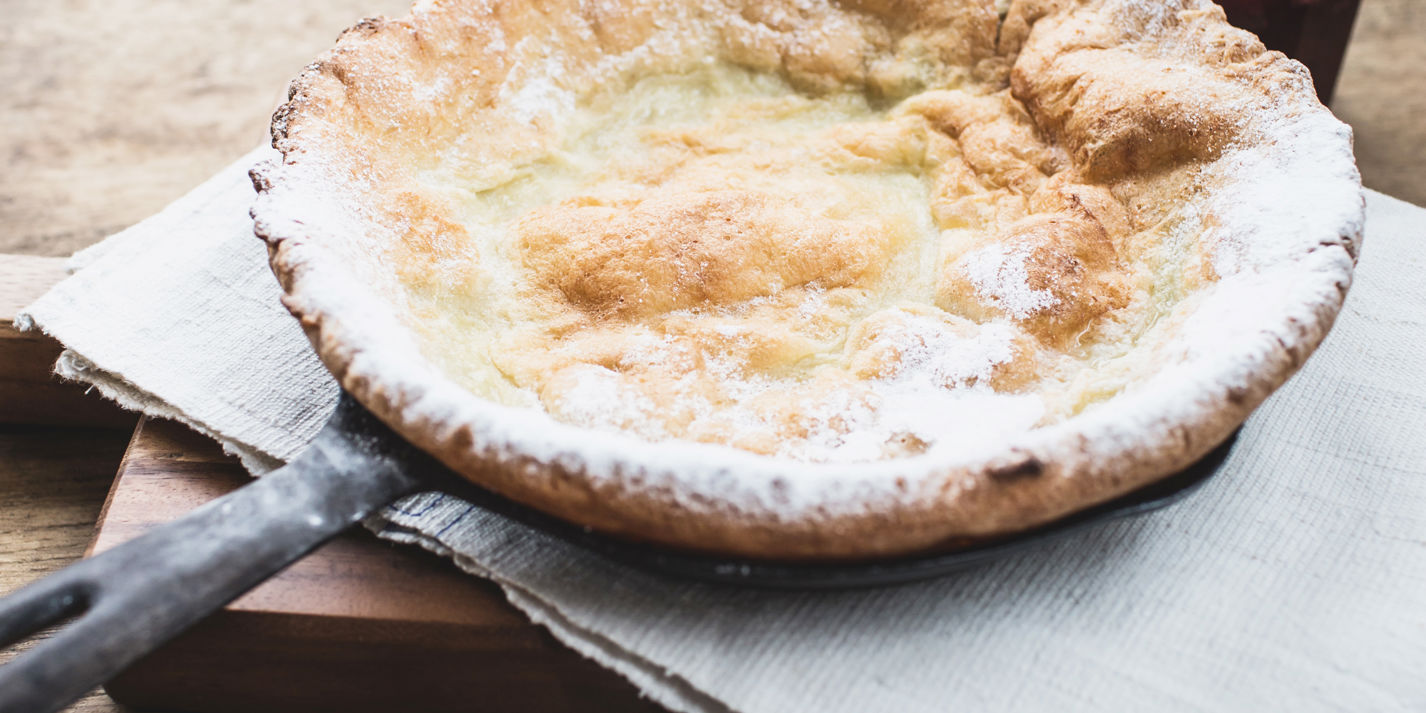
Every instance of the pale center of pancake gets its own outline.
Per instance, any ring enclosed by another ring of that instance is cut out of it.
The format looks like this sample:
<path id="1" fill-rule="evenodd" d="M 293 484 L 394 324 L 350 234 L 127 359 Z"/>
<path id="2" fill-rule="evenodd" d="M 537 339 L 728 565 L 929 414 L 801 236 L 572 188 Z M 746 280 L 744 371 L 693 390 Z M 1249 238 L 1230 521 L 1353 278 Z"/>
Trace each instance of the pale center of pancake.
<path id="1" fill-rule="evenodd" d="M 431 194 L 409 198 L 435 217 L 393 251 L 426 353 L 459 384 L 499 402 L 540 407 L 561 421 L 654 439 L 687 439 L 811 461 L 867 461 L 969 444 L 1063 419 L 1123 388 L 1132 370 L 1122 363 L 1136 339 L 1163 310 L 1144 262 L 1170 263 L 1179 256 L 1149 255 L 1129 233 L 1124 207 L 1104 188 L 1076 182 L 1061 151 L 1048 145 L 1009 93 L 944 88 L 880 105 L 857 93 L 803 95 L 773 76 L 714 62 L 687 74 L 646 77 L 619 91 L 582 98 L 547 92 L 509 100 L 559 105 L 562 118 L 539 125 L 541 141 L 506 162 L 434 168 L 422 176 Z"/>

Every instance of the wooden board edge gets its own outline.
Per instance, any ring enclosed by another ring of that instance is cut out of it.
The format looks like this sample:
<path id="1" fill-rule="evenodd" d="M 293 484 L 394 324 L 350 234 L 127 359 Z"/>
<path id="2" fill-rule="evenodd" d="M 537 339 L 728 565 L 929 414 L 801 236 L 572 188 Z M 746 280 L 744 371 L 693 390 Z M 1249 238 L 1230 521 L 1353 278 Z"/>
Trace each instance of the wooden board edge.
<path id="1" fill-rule="evenodd" d="M 115 476 L 106 494 L 105 499 L 96 518 L 93 531 L 83 554 L 85 558 L 93 556 L 99 541 L 100 532 L 109 515 L 110 509 L 123 480 L 123 476 L 128 469 L 128 465 L 144 432 L 144 428 L 147 422 L 147 417 L 139 417 L 130 436 L 116 471 Z"/>
<path id="2" fill-rule="evenodd" d="M 325 711 L 525 711 L 551 713 L 613 710 L 655 713 L 663 709 L 642 696 L 632 683 L 568 648 L 508 604 L 494 584 L 456 571 L 449 561 L 413 547 L 390 546 L 361 531 L 342 536 L 354 541 L 330 543 L 273 578 L 293 577 L 266 596 L 245 595 L 139 661 L 104 686 L 117 702 L 142 709 L 183 710 L 193 713 L 263 710 L 275 713 Z M 147 511 L 173 516 L 207 498 L 239 485 L 247 478 L 233 458 L 223 454 L 216 443 L 173 421 L 142 419 L 136 428 L 98 521 L 90 550 L 104 537 L 109 547 L 142 531 Z M 314 591 L 331 582 L 338 589 L 383 578 L 421 584 L 372 590 L 394 599 L 374 608 L 371 593 L 360 596 L 367 604 L 345 608 L 341 591 Z M 430 596 L 440 596 L 439 615 L 423 618 L 410 613 L 430 606 Z M 149 494 L 182 494 L 163 508 Z M 327 601 L 315 610 L 309 608 L 314 593 Z"/>
<path id="3" fill-rule="evenodd" d="M 180 710 L 192 713 L 245 713 L 256 710 L 274 713 L 386 713 L 390 711 L 568 713 L 603 711 L 658 713 L 664 709 L 641 695 L 633 684 L 558 644 L 546 631 L 547 646 L 510 649 L 486 645 L 465 635 L 448 636 L 442 628 L 420 623 L 393 628 L 359 620 L 318 623 L 328 634 L 313 636 L 313 623 L 299 617 L 226 610 L 211 616 L 106 683 L 103 690 L 116 701 L 139 710 Z"/>
<path id="4" fill-rule="evenodd" d="M 19 311 L 37 299 L 66 276 L 65 259 L 61 258 L 0 254 L 0 424 L 19 424 L 127 428 L 134 424 L 137 415 L 125 411 L 79 384 L 62 380 L 53 373 L 53 366 L 62 351 L 61 345 L 47 336 L 32 332 L 19 332 L 14 322 Z"/>

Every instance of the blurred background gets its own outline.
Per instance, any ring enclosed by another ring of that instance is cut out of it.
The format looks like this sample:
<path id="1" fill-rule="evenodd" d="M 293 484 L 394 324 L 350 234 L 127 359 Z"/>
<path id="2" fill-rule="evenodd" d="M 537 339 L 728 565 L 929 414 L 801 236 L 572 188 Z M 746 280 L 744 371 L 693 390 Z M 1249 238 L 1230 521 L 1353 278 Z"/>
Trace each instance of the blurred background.
<path id="1" fill-rule="evenodd" d="M 402 13 L 408 0 L 6 0 L 6 21 L 0 27 L 0 152 L 6 167 L 0 174 L 0 251 L 57 256 L 68 254 L 153 213 L 265 139 L 269 113 L 283 98 L 288 80 L 334 40 L 339 31 L 365 15 Z M 1426 159 L 1426 87 L 1426 3 L 1421 0 L 1362 0 L 1330 107 L 1355 128 L 1358 160 L 1367 186 L 1418 204 L 1426 204 L 1426 178 L 1418 168 Z M 1355 0 L 1223 0 L 1237 21 L 1291 52 L 1329 56 L 1346 40 L 1350 16 L 1330 9 L 1355 4 Z"/>

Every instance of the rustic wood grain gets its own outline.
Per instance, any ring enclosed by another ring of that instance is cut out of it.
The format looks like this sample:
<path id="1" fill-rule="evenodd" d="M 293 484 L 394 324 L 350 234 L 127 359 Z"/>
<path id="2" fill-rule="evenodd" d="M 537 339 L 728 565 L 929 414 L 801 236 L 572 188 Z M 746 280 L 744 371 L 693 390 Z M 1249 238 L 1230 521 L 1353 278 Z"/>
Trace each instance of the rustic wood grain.
<path id="1" fill-rule="evenodd" d="M 0 594 L 10 592 L 79 558 L 94 534 L 94 523 L 132 430 L 122 430 L 0 425 Z M 77 713 L 113 713 L 124 710 L 98 690 L 68 709 Z M 46 636 L 48 630 L 15 651 L 0 650 L 0 665 Z"/>
<path id="2" fill-rule="evenodd" d="M 0 255 L 0 594 L 10 592 L 79 558 L 91 541 L 101 503 L 113 479 L 114 470 L 129 439 L 135 419 L 72 384 L 60 383 L 50 369 L 60 350 L 59 344 L 38 335 L 22 335 L 14 330 L 14 315 L 65 275 L 62 258 Z M 97 690 L 69 709 L 79 713 L 113 713 L 124 709 Z M 48 637 L 52 630 L 45 630 L 11 651 L 0 650 L 0 664 Z M 68 429 L 15 424 L 64 423 Z M 73 428 L 84 423 L 111 426 L 115 428 Z"/>
<path id="3" fill-rule="evenodd" d="M 562 712 L 604 710 L 655 711 L 627 681 L 570 651 L 510 606 L 494 584 L 461 573 L 449 562 L 409 547 L 397 547 L 359 529 L 320 548 L 133 667 L 105 687 L 114 698 L 137 706 L 219 713 L 230 711 L 480 711 Z M 208 439 L 172 422 L 144 421 L 133 438 L 107 501 L 95 542 L 96 552 L 110 548 L 248 482 L 245 471 Z"/>
<path id="4" fill-rule="evenodd" d="M 61 351 L 58 343 L 40 334 L 17 332 L 13 319 L 19 310 L 37 298 L 65 276 L 64 259 L 44 257 L 0 254 L 0 423 L 96 426 L 120 428 L 133 426 L 134 418 L 76 384 L 63 382 L 52 374 L 53 366 Z"/>
<path id="5" fill-rule="evenodd" d="M 0 273 L 5 276 L 0 281 L 0 326 L 13 324 L 15 314 L 65 277 L 65 260 L 60 258 L 0 254 Z"/>
<path id="6" fill-rule="evenodd" d="M 284 99 L 287 82 L 350 25 L 368 15 L 402 13 L 408 0 L 246 0 L 242 2 L 173 0 L 6 0 L 0 35 L 0 161 L 0 251 L 62 256 L 150 215 L 267 138 L 268 115 Z"/>

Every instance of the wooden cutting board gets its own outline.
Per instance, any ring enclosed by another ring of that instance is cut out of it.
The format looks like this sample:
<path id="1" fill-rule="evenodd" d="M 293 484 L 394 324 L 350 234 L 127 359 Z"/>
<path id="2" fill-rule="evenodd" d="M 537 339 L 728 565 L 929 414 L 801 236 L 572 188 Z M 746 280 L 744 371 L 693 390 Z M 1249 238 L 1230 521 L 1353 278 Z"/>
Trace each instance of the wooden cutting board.
<path id="1" fill-rule="evenodd" d="M 563 646 L 507 603 L 496 585 L 460 572 L 450 563 L 413 547 L 392 545 L 358 528 L 307 556 L 136 664 L 104 687 L 114 699 L 137 708 L 188 711 L 192 713 L 315 711 L 519 711 L 532 713 L 594 710 L 653 711 L 662 709 L 639 697 L 633 685 Z M 111 548 L 248 482 L 249 475 L 211 440 L 173 422 L 140 419 L 99 518 L 90 553 Z M 13 313 L 62 276 L 61 260 L 0 255 L 0 410 L 0 422 L 111 423 L 124 416 L 72 385 L 58 383 L 48 372 L 60 348 L 48 339 L 14 331 Z"/>
<path id="2" fill-rule="evenodd" d="M 112 698 L 136 707 L 198 711 L 520 711 L 655 710 L 629 683 L 564 647 L 508 604 L 496 585 L 459 572 L 451 563 L 415 548 L 384 543 L 365 531 L 354 531 L 312 553 L 137 664 L 105 687 Z M 102 513 L 92 551 L 103 551 L 246 483 L 250 477 L 211 440 L 171 421 L 143 420 L 136 430 Z"/>

